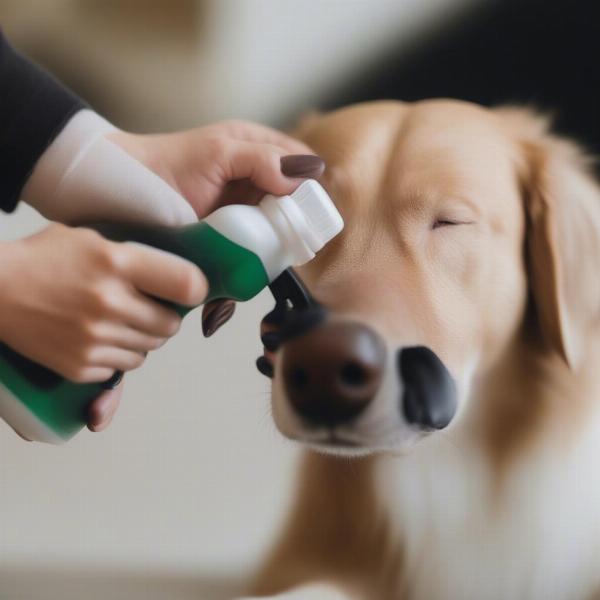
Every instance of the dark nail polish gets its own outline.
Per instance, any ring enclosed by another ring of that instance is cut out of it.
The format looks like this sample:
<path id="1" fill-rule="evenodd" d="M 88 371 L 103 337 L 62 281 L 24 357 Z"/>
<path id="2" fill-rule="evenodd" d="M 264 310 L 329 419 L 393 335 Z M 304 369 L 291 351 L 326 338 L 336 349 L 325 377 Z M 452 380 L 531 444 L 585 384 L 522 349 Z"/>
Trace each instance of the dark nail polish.
<path id="1" fill-rule="evenodd" d="M 202 329 L 205 337 L 210 337 L 223 325 L 231 318 L 235 310 L 235 301 L 226 299 L 228 300 L 216 300 L 204 306 L 202 318 Z"/>
<path id="2" fill-rule="evenodd" d="M 262 334 L 261 336 L 261 340 L 264 346 L 267 350 L 272 352 L 276 351 L 280 344 L 280 336 L 277 332 L 273 331 L 269 331 Z"/>
<path id="3" fill-rule="evenodd" d="M 285 176 L 295 178 L 317 178 L 322 174 L 325 169 L 325 163 L 321 158 L 315 155 L 289 155 L 281 158 L 281 171 Z"/>
<path id="4" fill-rule="evenodd" d="M 256 361 L 256 366 L 260 373 L 269 378 L 273 378 L 273 371 L 274 371 L 272 363 L 264 356 L 260 356 Z"/>

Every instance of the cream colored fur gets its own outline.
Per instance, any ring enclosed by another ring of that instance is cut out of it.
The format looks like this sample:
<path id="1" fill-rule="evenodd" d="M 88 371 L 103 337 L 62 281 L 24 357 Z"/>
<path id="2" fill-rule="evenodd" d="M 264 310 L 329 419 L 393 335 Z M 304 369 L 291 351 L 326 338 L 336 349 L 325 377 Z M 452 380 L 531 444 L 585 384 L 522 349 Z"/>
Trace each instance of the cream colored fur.
<path id="1" fill-rule="evenodd" d="M 422 437 L 409 433 L 398 406 L 401 389 L 390 363 L 383 386 L 371 408 L 349 430 L 362 444 L 362 449 L 341 457 L 320 443 L 317 433 L 304 430 L 288 403 L 277 370 L 282 357 L 274 355 L 273 415 L 282 433 L 311 447 L 301 465 L 297 493 L 286 527 L 250 590 L 253 595 L 292 600 L 354 598 L 376 600 L 589 600 L 600 595 L 600 191 L 576 146 L 551 135 L 545 121 L 531 112 L 515 109 L 489 110 L 462 102 L 438 100 L 409 104 L 386 102 L 360 105 L 313 118 L 298 132 L 329 164 L 323 182 L 345 218 L 346 230 L 301 273 L 314 295 L 336 311 L 337 318 L 362 320 L 383 335 L 390 351 L 415 342 L 429 346 L 443 359 L 460 385 L 460 412 L 448 429 Z"/>

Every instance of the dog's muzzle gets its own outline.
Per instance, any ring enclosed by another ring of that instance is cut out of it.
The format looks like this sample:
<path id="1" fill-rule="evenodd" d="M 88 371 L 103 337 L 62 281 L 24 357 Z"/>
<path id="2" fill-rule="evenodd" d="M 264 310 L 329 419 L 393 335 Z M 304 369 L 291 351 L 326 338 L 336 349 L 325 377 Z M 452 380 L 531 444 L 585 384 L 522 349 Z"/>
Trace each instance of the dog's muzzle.
<path id="1" fill-rule="evenodd" d="M 265 317 L 264 322 L 276 328 L 263 336 L 263 342 L 269 351 L 282 351 L 281 374 L 284 389 L 293 409 L 307 425 L 332 427 L 350 422 L 363 413 L 375 398 L 383 380 L 388 350 L 384 341 L 378 333 L 365 324 L 328 318 L 331 314 L 324 306 L 313 298 L 293 270 L 288 270 L 270 285 L 276 301 L 275 309 Z M 457 407 L 457 393 L 454 381 L 446 367 L 433 351 L 423 346 L 398 349 L 395 362 L 402 395 L 399 408 L 408 423 L 419 430 L 427 431 L 445 428 L 455 415 Z M 257 362 L 258 369 L 267 376 L 272 375 L 272 365 L 266 365 L 262 356 Z"/>

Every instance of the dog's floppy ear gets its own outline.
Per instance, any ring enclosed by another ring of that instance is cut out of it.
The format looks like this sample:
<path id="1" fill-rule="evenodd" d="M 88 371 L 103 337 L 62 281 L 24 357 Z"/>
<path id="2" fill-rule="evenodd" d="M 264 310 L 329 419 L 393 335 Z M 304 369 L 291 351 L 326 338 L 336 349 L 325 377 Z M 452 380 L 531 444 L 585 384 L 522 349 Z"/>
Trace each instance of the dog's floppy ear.
<path id="1" fill-rule="evenodd" d="M 542 120 L 520 130 L 524 158 L 522 179 L 527 220 L 527 256 L 531 291 L 542 335 L 551 348 L 559 353 L 571 369 L 576 369 L 585 351 L 590 332 L 598 327 L 600 315 L 600 187 L 591 172 L 583 153 L 573 144 L 542 132 Z"/>

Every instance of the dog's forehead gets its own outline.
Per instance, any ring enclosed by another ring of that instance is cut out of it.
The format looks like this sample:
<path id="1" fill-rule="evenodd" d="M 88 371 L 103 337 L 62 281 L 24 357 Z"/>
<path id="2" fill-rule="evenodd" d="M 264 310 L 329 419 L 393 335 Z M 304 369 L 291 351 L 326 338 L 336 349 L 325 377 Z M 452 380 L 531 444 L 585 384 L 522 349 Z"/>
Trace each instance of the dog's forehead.
<path id="1" fill-rule="evenodd" d="M 408 202 L 471 197 L 474 202 L 495 210 L 496 201 L 516 196 L 515 143 L 504 127 L 502 120 L 495 112 L 469 103 L 449 100 L 432 100 L 409 104 L 394 102 L 377 102 L 353 106 L 317 118 L 304 139 L 326 160 L 327 168 L 323 182 L 342 211 L 354 215 L 370 212 L 375 201 L 395 202 L 399 205 Z"/>
<path id="2" fill-rule="evenodd" d="M 484 217 L 495 231 L 505 230 L 519 232 L 522 213 L 515 163 L 516 145 L 503 127 L 503 120 L 493 111 L 463 102 L 436 100 L 412 104 L 381 102 L 358 105 L 317 117 L 304 139 L 326 160 L 327 168 L 322 181 L 344 216 L 346 227 L 305 270 L 310 280 L 326 277 L 329 270 L 339 275 L 371 263 L 374 272 L 387 262 L 382 258 L 388 256 L 393 264 L 398 246 L 386 242 L 386 235 L 400 212 L 415 204 L 430 207 L 431 217 L 435 217 L 436 206 L 450 205 L 454 200 L 469 201 L 469 205 L 481 206 Z"/>
<path id="3" fill-rule="evenodd" d="M 370 168 L 386 160 L 389 155 L 400 124 L 408 109 L 400 102 L 377 102 L 352 106 L 319 116 L 312 121 L 310 129 L 302 137 L 313 149 L 323 157 L 329 167 L 340 167 L 361 164 Z"/>
<path id="4" fill-rule="evenodd" d="M 508 169 L 512 169 L 515 147 L 513 140 L 506 133 L 498 116 L 490 110 L 466 103 L 442 101 L 429 101 L 414 106 L 405 116 L 396 137 L 390 160 L 389 170 L 404 176 L 430 180 L 440 177 L 443 183 L 444 177 L 468 179 L 467 183 L 487 182 L 497 172 L 507 179 Z"/>
<path id="5" fill-rule="evenodd" d="M 491 151 L 495 145 L 506 139 L 501 120 L 494 111 L 471 103 L 452 100 L 429 100 L 413 103 L 382 101 L 358 104 L 312 118 L 309 126 L 300 136 L 333 164 L 368 158 L 381 158 L 381 153 L 389 154 L 396 146 L 409 142 L 415 145 L 416 150 L 450 145 L 456 148 L 466 144 L 480 146 L 482 150 Z"/>

